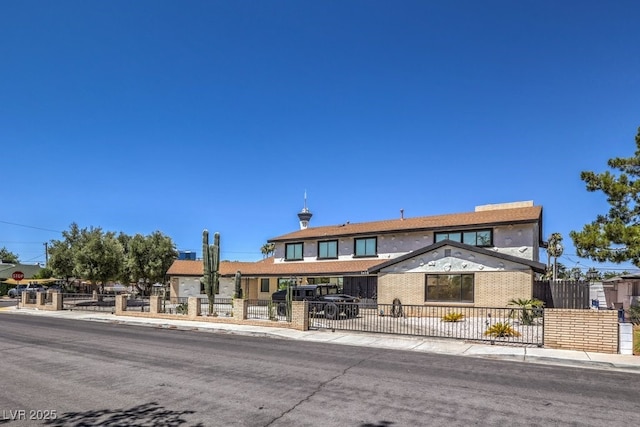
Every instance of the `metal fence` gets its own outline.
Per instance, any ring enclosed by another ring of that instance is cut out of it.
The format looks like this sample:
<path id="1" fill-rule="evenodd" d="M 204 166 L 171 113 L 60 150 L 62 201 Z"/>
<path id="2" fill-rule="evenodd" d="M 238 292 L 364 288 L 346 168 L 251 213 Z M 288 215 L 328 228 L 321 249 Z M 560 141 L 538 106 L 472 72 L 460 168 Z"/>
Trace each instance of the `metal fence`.
<path id="1" fill-rule="evenodd" d="M 62 298 L 63 310 L 73 310 L 96 311 L 109 312 L 113 313 L 115 310 L 115 296 L 113 295 L 85 293 L 63 293 Z"/>
<path id="2" fill-rule="evenodd" d="M 201 316 L 231 317 L 233 317 L 233 299 L 229 298 L 215 298 L 214 301 L 213 306 L 210 306 L 208 299 L 201 299 L 201 306 L 200 310 Z"/>
<path id="3" fill-rule="evenodd" d="M 278 303 L 270 300 L 246 300 L 247 308 L 247 319 L 272 320 L 287 321 L 287 314 L 286 309 L 278 309 Z"/>
<path id="4" fill-rule="evenodd" d="M 420 336 L 425 337 L 451 338 L 492 343 L 543 346 L 544 309 L 508 308 L 485 308 L 407 305 L 379 304 L 374 308 L 362 308 L 356 303 L 342 303 L 338 307 L 336 316 L 334 313 L 335 309 L 322 303 L 310 302 L 309 307 L 310 327 L 314 329 L 327 328 L 325 329 Z"/>
<path id="5" fill-rule="evenodd" d="M 126 297 L 126 310 L 128 311 L 149 312 L 150 300 L 150 296 L 144 296 L 138 295 L 134 296 L 130 295 Z M 115 295 L 114 297 L 113 297 L 115 302 Z"/>
<path id="6" fill-rule="evenodd" d="M 161 301 L 159 313 L 171 314 L 188 315 L 188 297 L 173 297 L 166 300 Z"/>

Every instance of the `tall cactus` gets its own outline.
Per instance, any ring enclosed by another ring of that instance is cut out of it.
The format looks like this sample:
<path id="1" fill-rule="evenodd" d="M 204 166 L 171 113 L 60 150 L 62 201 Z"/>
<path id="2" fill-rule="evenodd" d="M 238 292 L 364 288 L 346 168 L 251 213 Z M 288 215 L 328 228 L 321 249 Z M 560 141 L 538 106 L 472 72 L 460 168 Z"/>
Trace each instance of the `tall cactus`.
<path id="1" fill-rule="evenodd" d="M 242 299 L 243 297 L 242 293 L 241 280 L 241 272 L 237 271 L 235 275 L 235 298 L 237 298 Z"/>
<path id="2" fill-rule="evenodd" d="M 218 293 L 219 274 L 220 254 L 220 235 L 216 232 L 214 235 L 214 243 L 209 246 L 209 234 L 206 228 L 203 232 L 203 253 L 204 273 L 203 282 L 205 286 L 205 291 L 207 295 L 209 304 L 209 313 L 214 314 L 213 310 L 215 298 L 215 294 Z"/>

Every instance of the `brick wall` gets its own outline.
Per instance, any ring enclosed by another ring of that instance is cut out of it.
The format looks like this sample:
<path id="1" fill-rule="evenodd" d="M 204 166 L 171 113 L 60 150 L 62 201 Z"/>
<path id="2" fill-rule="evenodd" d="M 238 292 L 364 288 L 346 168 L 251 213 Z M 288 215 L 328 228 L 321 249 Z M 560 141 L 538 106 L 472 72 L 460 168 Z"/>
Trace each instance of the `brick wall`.
<path id="1" fill-rule="evenodd" d="M 116 315 L 144 318 L 151 318 L 198 321 L 205 322 L 235 324 L 269 327 L 287 328 L 299 330 L 309 330 L 308 307 L 308 302 L 304 301 L 292 301 L 292 314 L 291 322 L 258 320 L 259 319 L 247 319 L 247 301 L 243 299 L 234 299 L 234 313 L 233 317 L 196 316 L 197 310 L 201 302 L 198 297 L 189 297 L 189 312 L 187 316 L 175 314 L 159 313 L 155 310 L 148 312 L 142 312 L 126 311 L 126 299 L 124 295 L 116 295 Z"/>
<path id="2" fill-rule="evenodd" d="M 616 310 L 588 310 L 560 309 L 545 309 L 544 320 L 544 348 L 575 350 L 618 354 L 618 319 Z"/>
<path id="3" fill-rule="evenodd" d="M 475 306 L 480 307 L 505 307 L 511 299 L 515 299 L 519 298 L 528 299 L 532 298 L 532 283 L 533 279 L 530 272 L 507 271 L 503 272 L 476 272 L 474 278 L 475 294 L 474 292 Z"/>
<path id="4" fill-rule="evenodd" d="M 377 302 L 380 304 L 391 304 L 395 298 L 399 298 L 403 305 L 420 305 L 424 304 L 425 292 L 425 273 L 380 273 L 378 277 Z"/>
<path id="5" fill-rule="evenodd" d="M 524 298 L 528 299 L 532 297 L 532 276 L 530 272 L 474 272 L 474 304 L 454 304 L 446 303 L 446 305 L 454 305 L 480 307 L 506 307 L 509 301 L 516 298 Z M 425 302 L 425 273 L 381 273 L 378 278 L 378 304 L 391 304 L 395 298 L 399 298 L 403 305 L 430 305 Z M 432 304 L 443 305 L 440 301 Z"/>

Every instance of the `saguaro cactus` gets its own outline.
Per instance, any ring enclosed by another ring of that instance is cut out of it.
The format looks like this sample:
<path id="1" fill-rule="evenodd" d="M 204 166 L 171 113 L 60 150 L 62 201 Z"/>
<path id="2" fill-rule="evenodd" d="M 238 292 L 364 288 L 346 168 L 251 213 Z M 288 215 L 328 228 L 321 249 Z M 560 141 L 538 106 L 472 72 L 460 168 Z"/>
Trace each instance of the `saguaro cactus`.
<path id="1" fill-rule="evenodd" d="M 235 298 L 239 298 L 239 299 L 243 298 L 242 292 L 241 281 L 241 272 L 237 271 L 235 275 Z"/>
<path id="2" fill-rule="evenodd" d="M 209 304 L 209 313 L 214 314 L 213 310 L 215 298 L 215 295 L 218 291 L 219 274 L 220 254 L 220 235 L 216 232 L 214 235 L 214 243 L 209 246 L 209 234 L 206 228 L 203 232 L 203 252 L 204 276 L 202 280 L 205 286 L 205 291 L 207 295 Z"/>

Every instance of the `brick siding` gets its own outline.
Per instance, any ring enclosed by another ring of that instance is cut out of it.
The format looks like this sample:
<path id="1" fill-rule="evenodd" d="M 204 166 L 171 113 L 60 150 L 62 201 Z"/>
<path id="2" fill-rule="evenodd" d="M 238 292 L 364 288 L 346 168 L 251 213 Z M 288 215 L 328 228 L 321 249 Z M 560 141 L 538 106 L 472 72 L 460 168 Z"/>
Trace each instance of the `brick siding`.
<path id="1" fill-rule="evenodd" d="M 378 304 L 391 304 L 395 298 L 399 298 L 403 305 L 455 305 L 477 307 L 506 307 L 510 300 L 520 298 L 528 299 L 532 297 L 532 276 L 530 272 L 474 272 L 474 303 L 455 304 L 438 302 L 430 303 L 425 302 L 425 273 L 381 273 L 378 278 Z"/>

